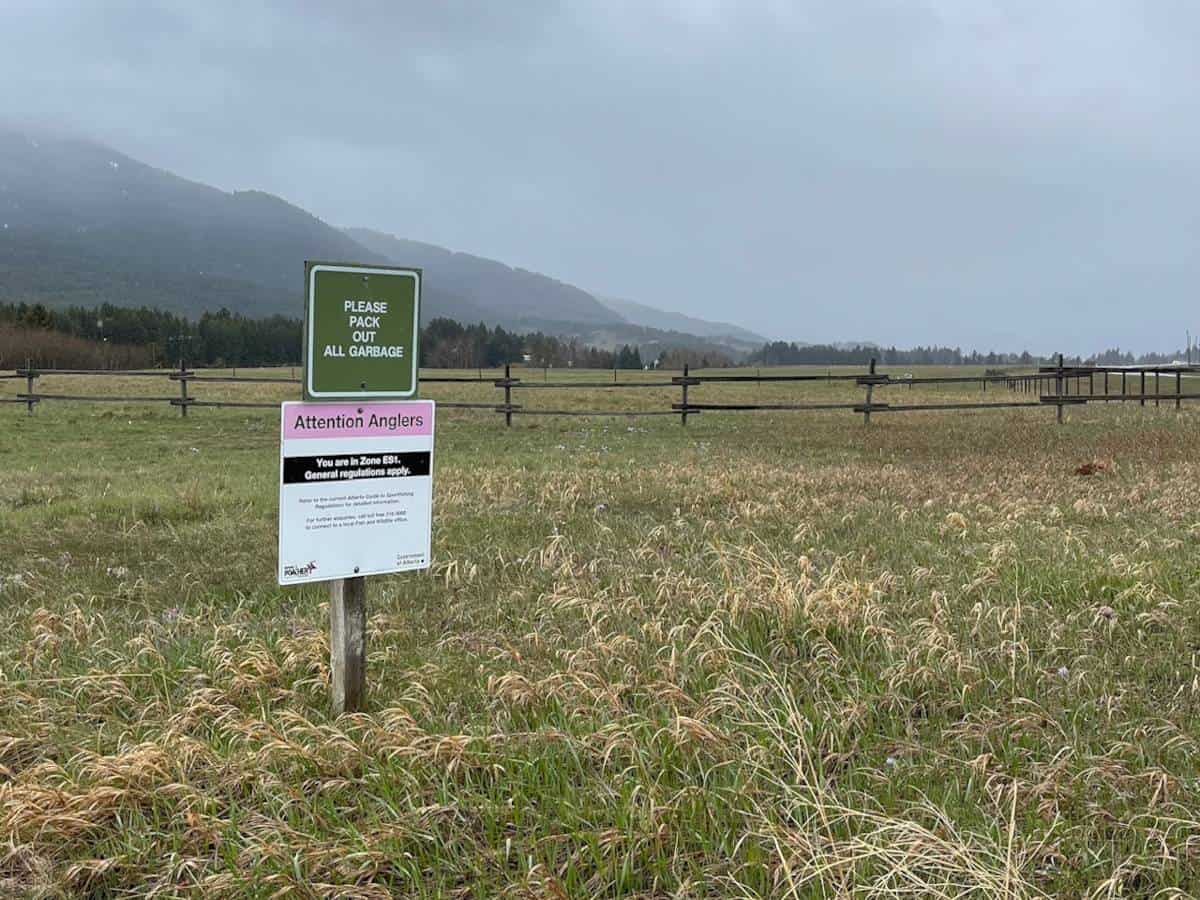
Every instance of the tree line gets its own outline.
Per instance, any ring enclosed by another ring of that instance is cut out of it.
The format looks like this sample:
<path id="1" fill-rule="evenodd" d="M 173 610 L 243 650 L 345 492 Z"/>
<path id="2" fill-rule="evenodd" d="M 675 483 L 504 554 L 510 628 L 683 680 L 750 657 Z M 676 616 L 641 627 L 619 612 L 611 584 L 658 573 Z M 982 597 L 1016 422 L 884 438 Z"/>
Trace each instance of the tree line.
<path id="1" fill-rule="evenodd" d="M 0 303 L 0 327 L 5 331 L 0 347 L 0 367 L 22 366 L 27 358 L 39 366 L 86 367 L 142 367 L 179 365 L 181 358 L 190 366 L 253 366 L 301 364 L 302 320 L 288 317 L 250 318 L 224 308 L 193 320 L 179 314 L 144 306 L 51 307 L 38 303 Z M 449 318 L 435 318 L 422 328 L 420 342 L 421 365 L 440 368 L 495 368 L 509 363 L 534 367 L 624 369 L 725 367 L 736 363 L 729 355 L 677 346 L 662 347 L 657 341 L 605 349 L 542 332 L 522 333 L 484 324 L 465 325 Z M 882 365 L 937 365 L 1028 366 L 1052 363 L 1055 358 L 1028 353 L 979 352 L 939 346 L 920 346 L 905 350 L 871 345 L 841 346 L 775 341 L 748 355 L 742 363 L 760 366 L 801 365 L 867 365 L 873 357 Z M 1185 352 L 1139 354 L 1111 349 L 1086 357 L 1065 357 L 1067 365 L 1162 364 L 1187 357 Z M 54 335 L 69 336 L 72 341 L 57 340 Z"/>
<path id="2" fill-rule="evenodd" d="M 1057 361 L 1057 356 L 1040 356 L 1029 353 L 963 351 L 958 347 L 918 346 L 908 350 L 870 345 L 858 345 L 850 347 L 777 341 L 768 343 L 747 357 L 746 364 L 768 366 L 791 365 L 868 365 L 872 359 L 885 366 L 911 365 L 972 366 L 1019 366 L 1050 365 Z M 1173 353 L 1145 353 L 1138 355 L 1114 349 L 1084 357 L 1064 355 L 1064 365 L 1102 365 L 1163 364 L 1188 358 L 1184 350 Z"/>
<path id="3" fill-rule="evenodd" d="M 465 325 L 449 318 L 434 318 L 422 329 L 420 342 L 421 364 L 436 368 L 489 368 L 514 363 L 538 367 L 564 367 L 618 369 L 643 369 L 644 365 L 639 348 L 627 344 L 616 350 L 608 350 L 582 344 L 576 338 L 563 338 L 539 332 L 523 334 L 507 330 L 500 326 L 490 327 L 485 324 Z"/>
<path id="4" fill-rule="evenodd" d="M 50 308 L 42 304 L 0 304 L 0 327 L 5 331 L 3 366 L 23 365 L 27 359 L 40 366 L 80 367 L 143 367 L 178 365 L 182 359 L 188 366 L 249 366 L 300 365 L 303 326 L 301 320 L 287 317 L 251 318 L 225 309 L 204 313 L 196 320 L 149 307 L 128 308 L 115 306 Z M 509 363 L 561 367 L 642 369 L 644 365 L 639 347 L 626 345 L 611 351 L 539 332 L 524 334 L 484 324 L 464 325 L 447 318 L 435 318 L 422 328 L 420 339 L 421 365 L 432 367 L 457 368 L 499 367 Z M 69 344 L 53 336 L 70 336 Z"/>
<path id="5" fill-rule="evenodd" d="M 245 317 L 225 309 L 203 313 L 195 322 L 181 315 L 147 307 L 128 308 L 106 304 L 96 307 L 51 308 L 41 304 L 0 304 L 0 322 L 35 330 L 54 332 L 109 346 L 113 358 L 129 355 L 123 348 L 136 347 L 142 349 L 143 366 L 177 364 L 182 357 L 190 365 L 284 365 L 299 363 L 301 326 L 300 320 L 279 316 L 258 319 Z"/>

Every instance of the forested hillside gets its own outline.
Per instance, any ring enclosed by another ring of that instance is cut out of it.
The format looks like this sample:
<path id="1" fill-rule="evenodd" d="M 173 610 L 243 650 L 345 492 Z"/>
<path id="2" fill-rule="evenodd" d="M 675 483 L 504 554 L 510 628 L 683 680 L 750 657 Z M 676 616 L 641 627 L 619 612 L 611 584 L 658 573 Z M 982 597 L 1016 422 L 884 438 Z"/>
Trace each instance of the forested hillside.
<path id="1" fill-rule="evenodd" d="M 732 355 L 749 348 L 712 337 L 648 327 L 628 320 L 576 286 L 501 262 L 364 229 L 340 230 L 278 197 L 259 191 L 227 192 L 176 176 L 91 141 L 0 128 L 0 302 L 42 304 L 50 307 L 145 306 L 195 318 L 224 309 L 251 318 L 300 315 L 303 293 L 304 259 L 413 266 L 425 269 L 421 313 L 424 324 L 438 317 L 532 332 L 541 331 L 616 350 L 621 344 L 659 343 L 656 352 L 682 346 L 711 356 Z"/>

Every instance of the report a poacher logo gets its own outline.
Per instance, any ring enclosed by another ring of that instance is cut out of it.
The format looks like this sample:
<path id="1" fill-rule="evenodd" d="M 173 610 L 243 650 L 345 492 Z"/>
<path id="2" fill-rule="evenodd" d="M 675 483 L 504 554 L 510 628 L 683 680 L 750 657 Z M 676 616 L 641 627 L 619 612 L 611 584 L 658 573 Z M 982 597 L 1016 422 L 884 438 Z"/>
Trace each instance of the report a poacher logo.
<path id="1" fill-rule="evenodd" d="M 307 563 L 299 566 L 295 565 L 285 565 L 283 569 L 283 573 L 285 577 L 304 577 L 312 573 L 317 569 L 317 565 L 316 561 L 310 561 Z"/>

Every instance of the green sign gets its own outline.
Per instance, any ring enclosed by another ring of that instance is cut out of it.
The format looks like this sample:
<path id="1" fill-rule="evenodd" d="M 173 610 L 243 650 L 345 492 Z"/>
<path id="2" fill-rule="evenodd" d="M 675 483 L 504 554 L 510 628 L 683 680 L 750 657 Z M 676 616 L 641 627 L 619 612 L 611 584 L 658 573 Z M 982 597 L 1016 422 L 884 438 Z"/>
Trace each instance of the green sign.
<path id="1" fill-rule="evenodd" d="M 416 269 L 306 262 L 307 303 L 305 313 L 305 399 L 368 398 L 407 398 L 416 395 L 418 376 L 419 307 L 421 271 Z"/>

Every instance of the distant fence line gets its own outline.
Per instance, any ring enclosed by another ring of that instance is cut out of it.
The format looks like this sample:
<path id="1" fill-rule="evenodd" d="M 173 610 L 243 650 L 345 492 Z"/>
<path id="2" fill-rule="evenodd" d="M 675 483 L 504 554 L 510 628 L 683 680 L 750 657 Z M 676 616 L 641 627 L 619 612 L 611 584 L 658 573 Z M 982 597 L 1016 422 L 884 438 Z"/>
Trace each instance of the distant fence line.
<path id="1" fill-rule="evenodd" d="M 502 391 L 503 399 L 496 402 L 437 401 L 440 407 L 493 412 L 504 416 L 506 426 L 511 427 L 514 416 L 678 416 L 684 426 L 689 416 L 710 412 L 845 410 L 862 415 L 866 424 L 874 413 L 1044 407 L 1055 407 L 1057 421 L 1062 424 L 1064 407 L 1095 402 L 1173 403 L 1180 410 L 1184 400 L 1200 400 L 1200 393 L 1183 391 L 1182 376 L 1200 374 L 1200 366 L 1064 366 L 1061 355 L 1056 365 L 1038 367 L 1035 372 L 913 377 L 877 373 L 875 359 L 861 373 L 749 374 L 693 375 L 686 365 L 681 374 L 666 378 L 620 381 L 614 369 L 613 380 L 551 381 L 546 370 L 541 381 L 515 377 L 507 364 L 502 376 L 486 376 L 481 368 L 476 376 L 434 375 L 420 377 L 421 383 L 481 384 Z M 0 403 L 25 404 L 31 416 L 37 404 L 48 401 L 164 403 L 177 407 L 185 418 L 190 408 L 277 408 L 279 404 L 270 402 L 202 399 L 189 393 L 189 386 L 207 383 L 302 384 L 297 377 L 240 376 L 209 374 L 182 366 L 174 370 L 93 370 L 25 367 L 0 375 L 0 379 L 25 379 L 27 389 L 11 398 L 0 396 Z M 706 384 L 761 384 L 806 382 L 845 383 L 865 389 L 862 402 L 695 402 L 689 399 L 689 389 Z M 639 389 L 677 388 L 681 396 L 666 409 L 631 409 L 625 410 L 528 408 L 512 399 L 521 390 Z M 36 380 L 48 376 L 111 376 L 161 378 L 177 383 L 180 391 L 174 396 L 121 396 L 102 394 L 79 395 L 36 392 Z M 985 394 L 989 385 L 998 385 L 1029 399 L 901 403 L 879 402 L 874 389 L 886 387 L 977 383 Z M 1160 393 L 1161 376 L 1174 376 L 1174 392 Z M 1154 379 L 1154 393 L 1146 392 L 1148 375 Z M 1128 392 L 1130 378 L 1136 378 L 1136 392 Z M 1119 375 L 1120 393 L 1109 390 Z M 1103 390 L 1096 392 L 1098 377 Z"/>

